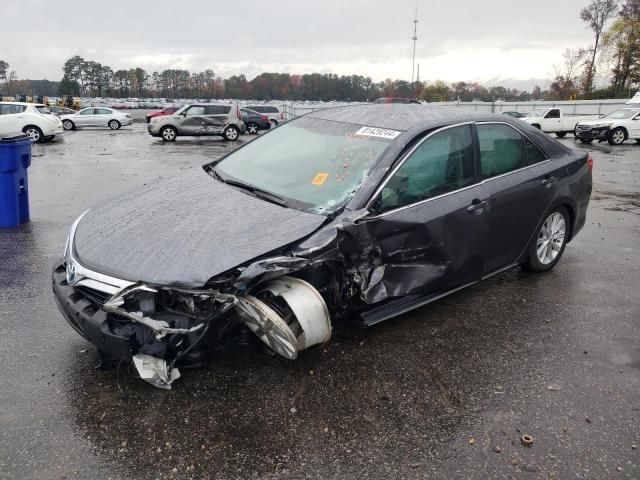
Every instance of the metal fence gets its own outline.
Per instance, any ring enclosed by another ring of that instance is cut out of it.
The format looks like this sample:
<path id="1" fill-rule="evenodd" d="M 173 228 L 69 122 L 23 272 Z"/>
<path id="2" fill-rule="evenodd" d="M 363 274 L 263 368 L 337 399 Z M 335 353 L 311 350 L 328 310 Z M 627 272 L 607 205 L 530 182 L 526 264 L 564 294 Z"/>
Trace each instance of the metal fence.
<path id="1" fill-rule="evenodd" d="M 628 99 L 611 99 L 609 100 L 550 101 L 508 102 L 435 102 L 424 105 L 435 106 L 445 106 L 469 109 L 483 113 L 499 113 L 513 111 L 528 113 L 536 109 L 555 107 L 562 108 L 564 114 L 568 116 L 587 115 L 604 115 L 624 107 Z M 347 105 L 354 105 L 363 103 L 332 102 L 326 103 L 309 103 L 287 102 L 280 106 L 287 120 L 315 111 Z"/>

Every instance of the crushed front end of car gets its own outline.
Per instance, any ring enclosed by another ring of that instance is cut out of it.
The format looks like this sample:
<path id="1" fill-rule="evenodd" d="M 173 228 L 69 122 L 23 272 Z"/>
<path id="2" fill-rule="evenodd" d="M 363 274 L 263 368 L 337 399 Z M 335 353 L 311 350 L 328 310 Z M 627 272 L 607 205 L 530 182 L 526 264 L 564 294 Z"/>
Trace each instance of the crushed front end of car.
<path id="1" fill-rule="evenodd" d="M 53 267 L 52 280 L 55 299 L 66 320 L 77 332 L 96 346 L 103 363 L 133 362 L 141 378 L 159 388 L 170 389 L 173 381 L 180 377 L 179 368 L 200 366 L 213 347 L 226 345 L 253 333 L 273 351 L 288 359 L 295 359 L 301 350 L 328 341 L 332 328 L 329 310 L 321 292 L 308 281 L 286 274 L 304 267 L 316 268 L 309 259 L 290 256 L 262 259 L 213 278 L 203 288 L 187 288 L 122 280 L 87 268 L 78 261 L 74 247 L 75 233 L 82 216 L 71 227 L 63 258 Z M 327 285 L 327 289 L 334 291 L 334 285 Z"/>

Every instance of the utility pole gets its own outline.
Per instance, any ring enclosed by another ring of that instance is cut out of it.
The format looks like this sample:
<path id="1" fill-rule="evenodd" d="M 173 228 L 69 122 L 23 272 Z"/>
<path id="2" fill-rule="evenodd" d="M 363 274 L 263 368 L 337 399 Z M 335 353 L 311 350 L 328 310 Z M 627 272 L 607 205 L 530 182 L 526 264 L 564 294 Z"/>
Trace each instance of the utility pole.
<path id="1" fill-rule="evenodd" d="M 418 13 L 418 0 L 416 0 L 415 15 L 414 22 L 413 20 L 414 26 L 414 30 L 412 39 L 413 41 L 412 67 L 412 72 L 411 81 L 412 85 L 414 81 L 415 65 L 415 56 L 417 36 Z"/>

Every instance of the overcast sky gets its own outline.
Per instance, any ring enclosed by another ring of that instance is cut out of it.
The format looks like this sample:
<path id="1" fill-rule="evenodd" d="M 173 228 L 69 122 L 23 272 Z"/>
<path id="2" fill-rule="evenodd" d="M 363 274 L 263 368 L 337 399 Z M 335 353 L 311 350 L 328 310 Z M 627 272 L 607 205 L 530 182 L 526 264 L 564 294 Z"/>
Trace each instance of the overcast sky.
<path id="1" fill-rule="evenodd" d="M 223 77 L 243 73 L 250 78 L 263 71 L 299 73 L 311 72 L 367 75 L 378 81 L 387 78 L 411 79 L 412 32 L 415 0 L 253 0 L 231 1 L 209 0 L 1 0 L 0 58 L 9 62 L 20 78 L 60 80 L 65 59 L 77 54 L 117 69 L 140 66 L 150 72 L 167 68 L 183 68 L 194 72 L 210 68 Z M 417 57 L 421 79 L 462 80 L 531 88 L 532 84 L 551 77 L 553 65 L 561 62 L 563 49 L 589 46 L 593 38 L 577 15 L 589 0 L 419 0 Z"/>

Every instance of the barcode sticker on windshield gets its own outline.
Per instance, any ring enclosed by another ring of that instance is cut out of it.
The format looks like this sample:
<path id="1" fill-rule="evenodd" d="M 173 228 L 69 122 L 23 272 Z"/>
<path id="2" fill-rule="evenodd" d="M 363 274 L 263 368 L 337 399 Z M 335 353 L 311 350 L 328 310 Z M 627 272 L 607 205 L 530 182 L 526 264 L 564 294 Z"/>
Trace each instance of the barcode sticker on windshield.
<path id="1" fill-rule="evenodd" d="M 357 131 L 355 135 L 376 137 L 390 139 L 394 139 L 402 133 L 394 130 L 380 128 L 370 127 L 362 127 Z"/>

